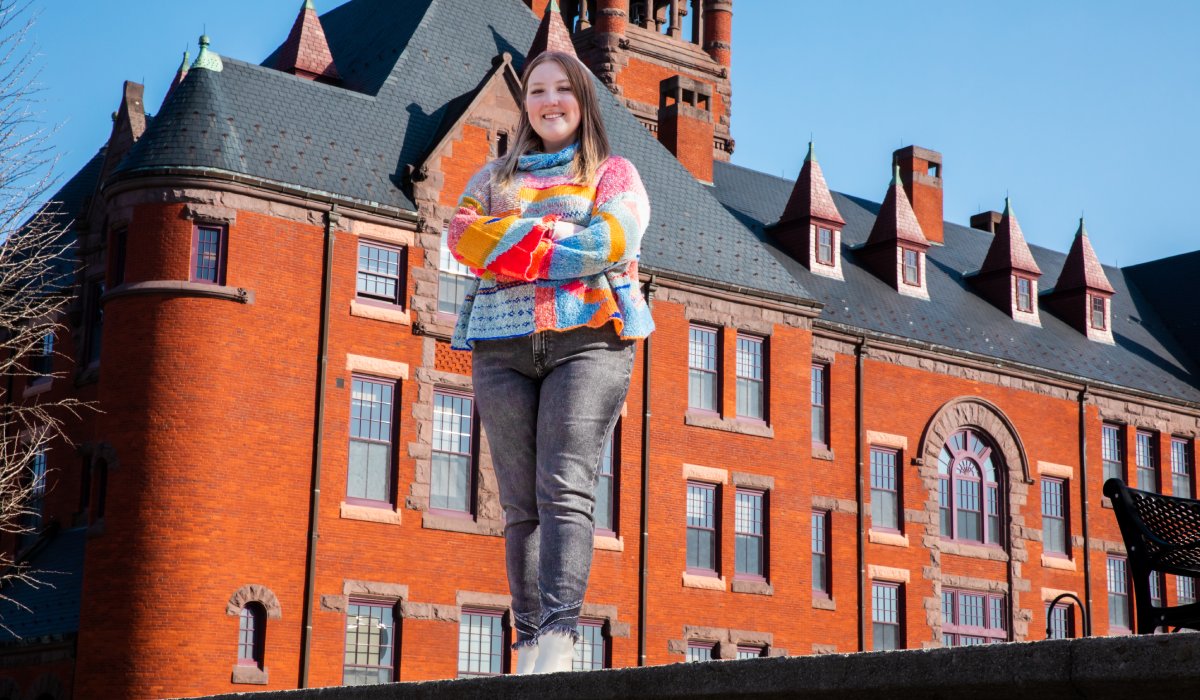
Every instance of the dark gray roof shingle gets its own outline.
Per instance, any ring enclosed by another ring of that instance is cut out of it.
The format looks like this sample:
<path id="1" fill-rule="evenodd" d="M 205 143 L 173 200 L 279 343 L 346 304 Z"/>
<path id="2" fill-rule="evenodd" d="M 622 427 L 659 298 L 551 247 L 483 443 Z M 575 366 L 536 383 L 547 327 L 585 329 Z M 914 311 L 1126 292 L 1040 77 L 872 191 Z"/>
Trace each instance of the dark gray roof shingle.
<path id="1" fill-rule="evenodd" d="M 34 578 L 44 583 L 36 587 L 20 582 L 2 592 L 8 600 L 0 601 L 0 621 L 8 630 L 0 628 L 0 645 L 55 635 L 63 635 L 78 632 L 86 528 L 77 528 L 59 532 L 30 563 Z"/>

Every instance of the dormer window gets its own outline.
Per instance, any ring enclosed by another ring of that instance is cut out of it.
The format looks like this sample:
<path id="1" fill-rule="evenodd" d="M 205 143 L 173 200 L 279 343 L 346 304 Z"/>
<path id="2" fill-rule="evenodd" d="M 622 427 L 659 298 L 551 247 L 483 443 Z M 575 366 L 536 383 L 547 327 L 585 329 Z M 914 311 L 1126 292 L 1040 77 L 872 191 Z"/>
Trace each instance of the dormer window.
<path id="1" fill-rule="evenodd" d="M 1032 282 L 1029 278 L 1016 276 L 1017 290 L 1017 307 L 1018 311 L 1027 312 L 1032 312 Z"/>
<path id="2" fill-rule="evenodd" d="M 832 230 L 822 227 L 818 227 L 817 232 L 817 262 L 825 265 L 834 266 L 833 251 L 833 234 Z"/>
<path id="3" fill-rule="evenodd" d="M 1103 297 L 1097 296 L 1089 295 L 1090 303 L 1090 326 L 1098 330 L 1105 330 L 1107 326 L 1106 319 L 1106 301 Z"/>
<path id="4" fill-rule="evenodd" d="M 921 286 L 920 269 L 920 252 L 905 248 L 903 251 L 903 282 L 911 286 Z"/>

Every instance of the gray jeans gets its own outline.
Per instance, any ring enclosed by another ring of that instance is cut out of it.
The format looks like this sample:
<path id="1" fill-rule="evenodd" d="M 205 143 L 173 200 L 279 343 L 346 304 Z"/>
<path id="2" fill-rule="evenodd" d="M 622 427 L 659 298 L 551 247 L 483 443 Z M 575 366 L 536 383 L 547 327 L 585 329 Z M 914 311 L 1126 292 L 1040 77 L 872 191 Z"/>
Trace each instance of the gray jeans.
<path id="1" fill-rule="evenodd" d="M 550 331 L 509 339 L 475 341 L 473 352 L 473 384 L 479 415 L 489 442 L 505 517 L 506 562 L 517 636 L 514 648 L 532 644 L 538 635 L 551 631 L 577 637 L 576 628 L 590 571 L 593 549 L 593 514 L 598 466 L 606 443 L 619 416 L 629 385 L 636 347 L 635 341 L 619 339 L 611 324 L 600 328 L 578 328 L 560 332 Z"/>

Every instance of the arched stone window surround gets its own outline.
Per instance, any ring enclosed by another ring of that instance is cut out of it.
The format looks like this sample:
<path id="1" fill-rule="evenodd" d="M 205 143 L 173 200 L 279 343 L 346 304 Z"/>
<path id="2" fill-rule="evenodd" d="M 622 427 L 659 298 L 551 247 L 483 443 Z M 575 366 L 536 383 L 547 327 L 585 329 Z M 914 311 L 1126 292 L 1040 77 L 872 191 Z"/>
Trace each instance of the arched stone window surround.
<path id="1" fill-rule="evenodd" d="M 993 447 L 989 436 L 971 427 L 964 427 L 956 431 L 942 448 L 938 462 L 939 484 L 939 508 L 945 508 L 942 514 L 946 521 L 940 523 L 940 535 L 958 540 L 999 545 L 1004 545 L 1004 536 L 999 525 L 1007 511 L 1005 493 L 1007 479 L 1001 476 L 1003 465 L 996 467 L 996 461 L 1002 457 Z M 972 512 L 979 514 L 975 522 L 976 534 L 964 533 L 962 529 L 964 521 L 961 515 Z M 974 487 L 975 508 L 965 507 L 963 501 L 963 486 Z"/>
<path id="2" fill-rule="evenodd" d="M 247 584 L 238 589 L 230 599 L 227 605 L 226 613 L 231 616 L 240 616 L 243 607 L 250 602 L 259 602 L 265 610 L 268 619 L 282 619 L 282 613 L 281 606 L 275 594 L 266 586 L 255 584 Z"/>
<path id="3" fill-rule="evenodd" d="M 989 436 L 1004 458 L 1010 480 L 1032 484 L 1028 460 L 1023 443 L 1013 424 L 999 408 L 985 399 L 971 396 L 957 398 L 946 403 L 936 412 L 927 425 L 922 437 L 918 454 L 922 456 L 924 464 L 936 467 L 938 457 L 942 448 L 953 434 L 963 428 L 976 428 Z"/>

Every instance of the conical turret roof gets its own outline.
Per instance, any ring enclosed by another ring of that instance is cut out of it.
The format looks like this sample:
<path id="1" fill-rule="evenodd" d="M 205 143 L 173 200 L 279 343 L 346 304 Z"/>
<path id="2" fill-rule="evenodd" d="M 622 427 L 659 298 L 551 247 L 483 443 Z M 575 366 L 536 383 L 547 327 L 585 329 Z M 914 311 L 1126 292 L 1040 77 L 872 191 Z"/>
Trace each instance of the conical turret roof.
<path id="1" fill-rule="evenodd" d="M 901 241 L 926 247 L 930 245 L 924 235 L 901 181 L 899 166 L 895 166 L 893 179 L 878 213 L 873 228 L 865 244 L 870 245 L 892 241 Z"/>
<path id="2" fill-rule="evenodd" d="M 810 141 L 807 155 L 780 220 L 782 222 L 791 221 L 810 217 L 822 219 L 840 225 L 845 225 L 844 221 L 834 202 L 824 178 L 822 170 L 815 156 L 813 143 Z"/>
<path id="3" fill-rule="evenodd" d="M 1001 270 L 1021 271 L 1033 275 L 1041 275 L 1041 271 L 1033 257 L 1027 244 L 1019 223 L 1013 211 L 1010 200 L 1006 197 L 1004 211 L 980 271 L 986 273 Z"/>
<path id="4" fill-rule="evenodd" d="M 274 68 L 306 77 L 333 81 L 340 80 L 340 75 L 335 65 L 323 27 L 312 0 L 305 0 L 288 38 L 281 48 Z"/>

